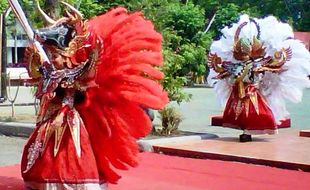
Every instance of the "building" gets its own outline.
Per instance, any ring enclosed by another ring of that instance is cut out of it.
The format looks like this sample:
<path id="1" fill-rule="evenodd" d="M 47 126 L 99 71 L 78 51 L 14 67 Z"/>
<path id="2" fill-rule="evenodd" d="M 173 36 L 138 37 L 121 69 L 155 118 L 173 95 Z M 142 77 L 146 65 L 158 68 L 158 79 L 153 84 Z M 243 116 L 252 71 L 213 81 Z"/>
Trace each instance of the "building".
<path id="1" fill-rule="evenodd" d="M 294 32 L 294 34 L 295 38 L 301 40 L 305 45 L 310 52 L 310 32 Z"/>

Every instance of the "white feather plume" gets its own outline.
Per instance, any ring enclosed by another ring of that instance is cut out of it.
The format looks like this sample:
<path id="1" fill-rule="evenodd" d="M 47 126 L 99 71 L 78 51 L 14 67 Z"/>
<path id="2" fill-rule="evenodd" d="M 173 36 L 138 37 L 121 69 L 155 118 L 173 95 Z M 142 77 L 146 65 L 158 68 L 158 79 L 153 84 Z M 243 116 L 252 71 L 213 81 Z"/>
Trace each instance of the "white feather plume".
<path id="1" fill-rule="evenodd" d="M 304 88 L 310 87 L 310 79 L 306 76 L 310 75 L 310 54 L 303 43 L 298 40 L 294 39 L 294 34 L 292 28 L 287 24 L 279 22 L 274 16 L 269 16 L 262 19 L 254 19 L 258 24 L 260 28 L 260 40 L 266 48 L 267 55 L 272 56 L 275 52 L 280 50 L 283 48 L 290 48 L 292 51 L 292 56 L 290 60 L 285 62 L 283 68 L 287 70 L 280 73 L 265 72 L 265 73 L 260 82 L 259 89 L 261 93 L 267 101 L 277 121 L 289 117 L 285 101 L 289 100 L 296 103 L 301 101 Z M 210 53 L 215 53 L 224 61 L 238 62 L 233 57 L 234 36 L 239 25 L 244 22 L 248 22 L 248 24 L 243 27 L 240 33 L 240 38 L 244 38 L 251 39 L 258 34 L 257 28 L 253 22 L 250 22 L 249 15 L 242 15 L 237 23 L 233 24 L 230 28 L 226 27 L 221 31 L 223 35 L 218 41 L 214 41 L 211 46 Z M 233 81 L 228 77 L 222 80 L 216 82 L 210 78 L 216 76 L 216 72 L 211 69 L 209 79 L 208 81 L 214 85 L 217 98 L 223 105 L 225 105 L 231 91 L 231 86 L 233 85 Z"/>

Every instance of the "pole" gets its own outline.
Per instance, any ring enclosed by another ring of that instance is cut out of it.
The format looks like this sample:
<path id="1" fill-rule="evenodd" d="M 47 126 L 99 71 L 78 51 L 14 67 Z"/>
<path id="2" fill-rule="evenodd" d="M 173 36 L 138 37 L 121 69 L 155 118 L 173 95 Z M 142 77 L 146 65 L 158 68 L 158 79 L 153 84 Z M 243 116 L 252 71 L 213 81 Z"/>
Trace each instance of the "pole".
<path id="1" fill-rule="evenodd" d="M 6 89 L 7 83 L 7 76 L 6 72 L 7 62 L 7 46 L 6 27 L 6 18 L 10 12 L 11 10 L 11 8 L 9 8 L 2 14 L 1 15 L 0 21 L 1 25 L 0 32 L 1 36 L 0 45 L 1 49 L 0 54 L 1 54 L 0 59 L 1 60 L 0 65 L 0 88 L 0 103 L 5 101 L 7 98 L 7 87 Z"/>
<path id="2" fill-rule="evenodd" d="M 4 102 L 4 97 L 2 91 L 3 88 L 2 87 L 3 79 L 2 78 L 3 74 L 2 69 L 3 65 L 1 64 L 3 63 L 2 58 L 2 47 L 3 49 L 2 42 L 3 37 L 2 39 L 3 27 L 3 14 L 0 14 L 0 37 L 1 35 L 0 44 L 0 103 Z"/>
<path id="3" fill-rule="evenodd" d="M 0 65 L 0 76 L 1 80 L 0 85 L 0 103 L 6 101 L 7 97 L 7 76 L 6 72 L 7 64 L 7 45 L 6 26 L 6 19 L 11 11 L 11 9 L 10 7 L 6 9 L 6 10 L 1 16 L 1 27 L 0 32 L 1 36 L 0 45 L 0 55 L 1 53 L 0 60 L 1 60 Z"/>
<path id="4" fill-rule="evenodd" d="M 216 13 L 215 13 L 209 23 L 206 29 L 205 29 L 204 33 L 208 32 L 208 31 L 210 28 L 215 19 L 216 15 Z"/>

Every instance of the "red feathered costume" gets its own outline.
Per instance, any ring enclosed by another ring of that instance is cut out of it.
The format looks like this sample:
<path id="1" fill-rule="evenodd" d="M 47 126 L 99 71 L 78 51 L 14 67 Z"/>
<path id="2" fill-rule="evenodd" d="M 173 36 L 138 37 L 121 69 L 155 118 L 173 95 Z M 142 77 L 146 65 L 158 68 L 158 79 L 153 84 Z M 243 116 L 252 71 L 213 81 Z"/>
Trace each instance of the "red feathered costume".
<path id="1" fill-rule="evenodd" d="M 242 97 L 240 97 L 240 90 L 241 90 L 237 84 L 232 87 L 232 91 L 226 105 L 223 116 L 223 126 L 243 130 L 247 133 L 254 134 L 262 134 L 266 133 L 273 134 L 277 126 L 276 125 L 274 117 L 270 108 L 264 99 L 264 98 L 259 92 L 256 86 L 252 84 L 244 83 L 244 87 L 245 95 Z"/>
<path id="2" fill-rule="evenodd" d="M 80 20 L 79 15 L 73 11 L 67 13 L 66 19 L 61 19 L 52 27 L 37 34 L 39 38 L 46 34 L 43 44 L 51 60 L 52 66 L 46 63 L 38 65 L 39 55 L 32 49 L 28 49 L 29 72 L 32 77 L 38 79 L 38 90 L 36 95 L 40 100 L 40 109 L 37 121 L 37 127 L 25 147 L 22 159 L 22 175 L 28 188 L 37 189 L 74 189 L 93 190 L 106 189 L 106 183 L 116 183 L 120 177 L 114 169 L 126 169 L 130 166 L 136 166 L 138 162 L 138 147 L 135 140 L 146 135 L 150 132 L 151 122 L 143 108 L 162 109 L 168 101 L 167 94 L 159 84 L 159 80 L 163 79 L 163 73 L 157 70 L 154 66 L 161 66 L 163 61 L 161 50 L 162 36 L 155 31 L 152 23 L 144 19 L 139 12 L 130 14 L 123 8 L 116 8 L 103 15 L 93 18 L 86 22 Z M 56 37 L 49 39 L 48 32 L 54 28 L 68 27 L 69 24 L 70 28 L 65 35 L 73 28 L 74 32 L 69 35 L 74 36 L 66 46 L 62 47 L 65 42 L 55 42 Z M 40 67 L 40 73 L 35 67 Z"/>

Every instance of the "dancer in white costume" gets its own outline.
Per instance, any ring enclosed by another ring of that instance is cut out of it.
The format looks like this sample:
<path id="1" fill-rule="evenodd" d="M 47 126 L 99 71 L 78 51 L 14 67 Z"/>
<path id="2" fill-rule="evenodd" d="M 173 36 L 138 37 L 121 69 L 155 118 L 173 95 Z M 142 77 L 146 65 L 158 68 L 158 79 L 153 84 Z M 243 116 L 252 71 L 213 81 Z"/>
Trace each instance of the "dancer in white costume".
<path id="1" fill-rule="evenodd" d="M 251 141 L 251 135 L 264 133 L 273 134 L 277 132 L 277 125 L 280 121 L 289 117 L 285 102 L 286 99 L 296 103 L 301 101 L 303 88 L 310 87 L 310 79 L 307 77 L 310 73 L 310 55 L 304 44 L 298 40 L 294 39 L 294 34 L 292 28 L 287 24 L 278 21 L 275 17 L 271 16 L 261 19 L 251 18 L 247 15 L 242 15 L 239 21 L 230 27 L 225 27 L 222 31 L 222 36 L 219 40 L 212 43 L 209 55 L 209 65 L 211 69 L 208 80 L 211 85 L 214 85 L 217 97 L 223 106 L 226 104 L 223 117 L 223 126 L 244 130 L 244 134 L 240 135 L 240 142 Z"/>

